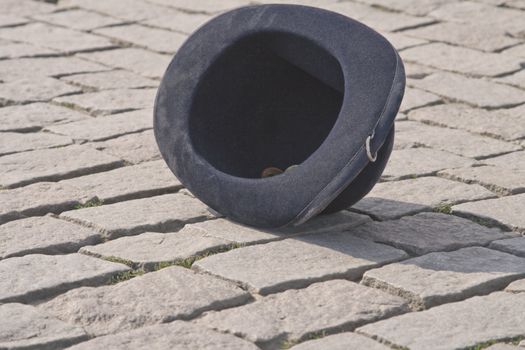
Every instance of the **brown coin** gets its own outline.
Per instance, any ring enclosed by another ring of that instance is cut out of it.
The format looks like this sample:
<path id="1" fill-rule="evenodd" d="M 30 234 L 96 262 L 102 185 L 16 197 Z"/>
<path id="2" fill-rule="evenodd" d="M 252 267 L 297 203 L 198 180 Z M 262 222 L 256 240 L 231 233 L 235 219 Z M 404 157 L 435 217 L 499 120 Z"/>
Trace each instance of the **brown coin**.
<path id="1" fill-rule="evenodd" d="M 262 172 L 261 177 L 264 178 L 274 176 L 283 173 L 283 170 L 280 169 L 275 167 L 266 167 Z"/>

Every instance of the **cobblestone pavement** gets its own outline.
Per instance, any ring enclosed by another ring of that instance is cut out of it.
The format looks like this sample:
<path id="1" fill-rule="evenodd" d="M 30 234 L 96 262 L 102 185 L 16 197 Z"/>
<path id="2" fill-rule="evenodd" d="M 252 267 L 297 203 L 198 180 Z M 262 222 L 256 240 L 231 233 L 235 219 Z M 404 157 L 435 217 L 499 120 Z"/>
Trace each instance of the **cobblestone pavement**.
<path id="1" fill-rule="evenodd" d="M 56 3 L 31 0 L 0 0 L 0 349 L 153 349 L 483 349 L 517 349 L 525 345 L 525 78 L 525 0 L 302 0 L 303 4 L 316 5 L 358 19 L 384 34 L 399 49 L 408 73 L 406 96 L 396 123 L 396 147 L 381 181 L 366 198 L 348 210 L 315 219 L 302 226 L 279 231 L 248 228 L 218 217 L 183 188 L 161 160 L 152 132 L 152 105 L 157 85 L 171 57 L 191 31 L 216 14 L 250 2 L 244 0 L 67 0 Z"/>

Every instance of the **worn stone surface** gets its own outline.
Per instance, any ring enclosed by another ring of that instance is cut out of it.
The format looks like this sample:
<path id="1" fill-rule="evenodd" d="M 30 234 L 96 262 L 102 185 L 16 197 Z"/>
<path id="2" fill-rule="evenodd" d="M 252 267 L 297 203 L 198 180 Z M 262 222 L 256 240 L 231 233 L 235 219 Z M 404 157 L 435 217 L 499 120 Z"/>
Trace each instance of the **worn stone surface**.
<path id="1" fill-rule="evenodd" d="M 32 23 L 27 25 L 10 28 L 5 28 L 0 31 L 0 37 L 11 40 L 25 42 L 58 50 L 62 52 L 69 53 L 98 49 L 108 48 L 114 46 L 108 39 L 90 34 L 41 23 Z"/>
<path id="2" fill-rule="evenodd" d="M 0 58 L 3 59 L 9 58 L 11 59 L 15 58 L 32 57 L 47 56 L 56 54 L 58 53 L 54 50 L 33 45 L 24 43 L 11 43 L 9 44 L 3 44 L 0 46 L 2 50 L 0 53 Z"/>
<path id="3" fill-rule="evenodd" d="M 88 111 L 96 115 L 105 115 L 137 109 L 152 108 L 156 91 L 156 89 L 118 89 L 114 90 L 110 90 L 60 97 L 53 100 L 60 104 L 73 105 L 77 107 Z"/>
<path id="4" fill-rule="evenodd" d="M 78 7 L 100 13 L 107 14 L 120 19 L 124 19 L 128 21 L 135 21 L 158 17 L 169 12 L 169 9 L 163 6 L 157 6 L 150 2 L 146 2 L 139 0 L 122 0 L 117 4 L 112 2 L 108 2 L 104 0 L 93 0 L 87 2 L 83 0 L 66 0 L 60 3 L 67 7 Z"/>
<path id="5" fill-rule="evenodd" d="M 24 24 L 28 22 L 28 20 L 14 15 L 6 14 L 1 14 L 0 17 L 0 27 L 10 27 Z"/>
<path id="6" fill-rule="evenodd" d="M 122 23 L 122 20 L 117 19 L 94 12 L 82 10 L 83 9 L 73 9 L 64 11 L 37 15 L 34 18 L 44 22 L 48 22 L 54 24 L 79 30 L 92 30 L 100 27 L 114 25 Z"/>
<path id="7" fill-rule="evenodd" d="M 152 0 L 152 2 L 164 5 L 191 12 L 200 12 L 213 13 L 222 12 L 231 9 L 249 4 L 251 2 L 248 0 L 226 0 L 219 2 L 212 0 L 203 0 L 196 2 L 189 0 Z"/>
<path id="8" fill-rule="evenodd" d="M 129 112 L 120 113 L 113 115 L 89 119 L 47 127 L 46 130 L 56 134 L 65 135 L 77 140 L 101 141 L 131 133 L 143 131 L 153 127 L 152 123 L 151 110 L 147 109 Z"/>
<path id="9" fill-rule="evenodd" d="M 479 217 L 491 221 L 496 221 L 506 226 L 519 231 L 525 231 L 525 216 L 522 215 L 522 210 L 525 205 L 525 194 L 520 194 L 511 196 L 466 203 L 459 204 L 452 207 L 453 212 L 463 215 Z"/>
<path id="10" fill-rule="evenodd" d="M 525 89 L 525 71 L 522 70 L 518 72 L 501 78 L 496 79 L 497 82 L 513 85 L 522 89 Z"/>
<path id="11" fill-rule="evenodd" d="M 9 106 L 2 108 L 2 122 L 0 125 L 0 132 L 11 131 L 21 132 L 36 131 L 45 126 L 57 123 L 72 122 L 89 118 L 89 116 L 71 109 L 46 103 L 31 103 L 33 104 Z"/>
<path id="12" fill-rule="evenodd" d="M 302 288 L 312 283 L 335 278 L 344 278 L 354 280 L 360 278 L 364 271 L 377 266 L 404 258 L 406 254 L 402 251 L 394 248 L 358 238 L 347 233 L 326 233 L 315 235 L 309 235 L 237 249 L 221 254 L 216 254 L 193 263 L 193 268 L 225 278 L 236 282 L 259 294 L 269 294 L 292 288 Z"/>
<path id="13" fill-rule="evenodd" d="M 37 82 L 35 79 L 22 79 L 0 84 L 0 101 L 13 103 L 28 102 L 35 102 L 48 101 L 55 97 L 80 92 L 80 88 L 73 86 L 52 78 L 39 78 Z"/>
<path id="14" fill-rule="evenodd" d="M 517 256 L 525 257 L 525 237 L 515 237 L 515 238 L 499 240 L 495 241 L 490 244 L 490 248 L 510 253 Z"/>
<path id="15" fill-rule="evenodd" d="M 497 51 L 518 44 L 520 41 L 507 35 L 504 30 L 499 30 L 499 28 L 491 25 L 485 25 L 481 23 L 470 24 L 464 23 L 443 22 L 429 26 L 425 26 L 408 31 L 406 34 L 425 39 L 449 43 L 455 45 L 463 46 L 484 51 Z"/>
<path id="16" fill-rule="evenodd" d="M 38 300 L 83 285 L 93 285 L 106 283 L 113 275 L 130 270 L 126 265 L 110 262 L 80 254 L 73 254 L 52 256 L 50 255 L 33 254 L 20 257 L 13 257 L 0 261 L 0 302 L 21 301 L 25 302 Z"/>
<path id="17" fill-rule="evenodd" d="M 525 44 L 521 44 L 512 47 L 504 51 L 505 54 L 508 54 L 513 55 L 519 57 L 525 57 Z"/>
<path id="18" fill-rule="evenodd" d="M 421 39 L 399 33 L 383 33 L 386 38 L 390 41 L 395 48 L 399 51 L 412 47 L 428 43 L 426 40 Z"/>
<path id="19" fill-rule="evenodd" d="M 88 196 L 96 197 L 105 204 L 110 203 L 137 198 L 158 195 L 176 191 L 183 187 L 177 179 L 169 169 L 163 160 L 158 161 L 148 162 L 133 166 L 127 166 L 104 172 L 83 176 L 61 181 L 62 184 L 74 187 Z"/>
<path id="20" fill-rule="evenodd" d="M 399 346 L 404 346 L 414 350 L 431 348 L 435 350 L 467 347 L 495 339 L 504 339 L 522 335 L 525 331 L 525 315 L 522 311 L 525 306 L 525 293 L 515 294 L 498 292 L 485 296 L 475 297 L 459 302 L 439 306 L 425 311 L 398 316 L 361 327 L 356 331 L 367 335 L 377 337 L 381 340 L 386 340 Z"/>
<path id="21" fill-rule="evenodd" d="M 41 182 L 27 186 L 10 190 L 4 190 L 0 191 L 0 223 L 2 223 L 22 218 L 25 216 L 42 215 L 51 212 L 60 212 L 64 210 L 70 209 L 79 204 L 88 200 L 83 193 L 80 193 L 76 188 L 62 184 L 47 182 Z"/>
<path id="22" fill-rule="evenodd" d="M 388 9 L 397 12 L 399 11 L 408 13 L 417 16 L 423 16 L 445 4 L 453 0 L 427 0 L 423 1 L 419 0 L 362 0 L 361 2 L 368 4 L 377 6 L 381 8 Z"/>
<path id="23" fill-rule="evenodd" d="M 0 80 L 7 81 L 12 81 L 41 76 L 59 76 L 67 74 L 89 72 L 105 71 L 109 69 L 101 65 L 74 57 L 43 57 L 39 58 L 23 58 L 15 60 L 0 60 Z M 28 72 L 31 72 L 31 76 L 28 76 Z"/>
<path id="24" fill-rule="evenodd" d="M 62 348 L 87 339 L 87 335 L 81 327 L 71 325 L 54 318 L 32 306 L 15 303 L 9 303 L 5 304 L 0 304 L 0 318 L 1 322 L 0 341 L 0 347 L 3 349 L 27 349 Z"/>
<path id="25" fill-rule="evenodd" d="M 525 169 L 525 151 L 517 151 L 519 152 L 514 152 L 503 155 L 496 157 L 483 160 L 483 164 L 484 163 L 492 165 L 503 168 L 512 169 L 516 170 Z"/>
<path id="26" fill-rule="evenodd" d="M 177 193 L 148 198 L 132 200 L 113 204 L 64 212 L 59 217 L 102 230 L 110 239 L 126 235 L 132 235 L 148 231 L 163 232 L 175 231 L 181 228 L 184 224 L 199 221 L 213 217 L 204 204 L 198 200 L 184 194 Z"/>
<path id="27" fill-rule="evenodd" d="M 247 305 L 236 308 L 210 313 L 199 319 L 197 323 L 225 332 L 238 334 L 264 348 L 275 348 L 286 340 L 302 340 L 308 335 L 316 332 L 327 331 L 338 329 L 351 330 L 363 324 L 402 313 L 406 311 L 406 304 L 401 298 L 389 295 L 381 291 L 343 280 L 334 280 L 326 282 L 314 284 L 304 289 L 287 291 L 269 296 Z"/>
<path id="28" fill-rule="evenodd" d="M 414 258 L 367 271 L 364 275 L 361 283 L 388 291 L 393 294 L 402 296 L 410 301 L 412 307 L 416 309 L 429 308 L 441 304 L 462 300 L 477 295 L 482 295 L 502 289 L 512 281 L 525 276 L 525 259 L 508 254 L 482 247 L 469 247 L 452 252 L 437 252 Z"/>
<path id="29" fill-rule="evenodd" d="M 153 28 L 135 24 L 130 25 L 116 26 L 98 29 L 93 32 L 95 33 L 139 46 L 162 53 L 174 53 L 180 47 L 187 36 L 180 33 L 168 31 L 161 29 Z"/>
<path id="30" fill-rule="evenodd" d="M 102 150 L 106 153 L 116 156 L 128 162 L 135 164 L 143 162 L 161 159 L 161 155 L 152 130 L 148 130 L 143 132 L 126 135 L 106 141 L 93 143 L 91 146 L 97 149 Z"/>
<path id="31" fill-rule="evenodd" d="M 458 74 L 442 72 L 440 73 L 435 73 L 421 79 L 414 79 L 410 81 L 410 84 L 418 88 L 429 91 L 455 101 L 462 101 L 472 105 L 487 108 L 497 108 L 514 106 L 525 102 L 525 97 L 522 90 L 509 86 L 488 81 L 484 79 L 466 77 Z"/>
<path id="32" fill-rule="evenodd" d="M 350 233 L 359 237 L 390 245 L 406 251 L 413 255 L 420 255 L 440 251 L 451 251 L 465 247 L 479 245 L 483 246 L 500 239 L 514 237 L 496 228 L 489 228 L 460 217 L 439 213 L 429 213 L 425 212 L 412 216 L 407 216 L 395 221 L 373 222 L 352 229 Z"/>
<path id="33" fill-rule="evenodd" d="M 448 169 L 440 172 L 439 175 L 469 183 L 478 183 L 490 189 L 495 192 L 507 195 L 525 192 L 525 170 L 511 170 L 503 167 L 487 166 L 483 166 L 479 167 L 472 167 L 466 168 Z"/>
<path id="34" fill-rule="evenodd" d="M 0 139 L 0 156 L 15 153 L 39 149 L 52 148 L 65 146 L 73 143 L 72 139 L 66 136 L 56 135 L 48 133 L 24 133 L 6 132 L 1 134 Z"/>
<path id="35" fill-rule="evenodd" d="M 65 147 L 52 149 L 38 150 L 0 157 L 0 185 L 4 187 L 16 187 L 40 181 L 53 181 L 94 172 L 112 169 L 122 164 L 122 161 L 110 155 L 98 151 L 86 146 L 73 145 Z"/>
<path id="36" fill-rule="evenodd" d="M 213 349 L 252 350 L 260 349 L 253 344 L 232 335 L 220 333 L 203 327 L 199 327 L 188 322 L 179 321 L 175 321 L 168 324 L 155 325 L 116 334 L 99 337 L 77 345 L 70 348 L 72 350 L 82 350 L 110 348 L 117 350 L 121 350 L 145 348 L 153 348 L 159 350 Z"/>
<path id="37" fill-rule="evenodd" d="M 426 107 L 409 112 L 408 117 L 410 120 L 414 120 L 430 124 L 466 130 L 475 133 L 510 140 L 519 139 L 525 137 L 525 126 L 522 122 L 521 116 L 517 113 L 513 113 L 506 110 L 488 111 L 483 109 L 475 108 L 462 104 L 453 103 L 451 104 L 444 104 Z"/>
<path id="38" fill-rule="evenodd" d="M 107 72 L 89 73 L 71 75 L 63 77 L 61 80 L 84 87 L 103 90 L 110 89 L 128 89 L 135 88 L 156 87 L 158 86 L 158 82 L 131 72 L 119 69 Z"/>
<path id="39" fill-rule="evenodd" d="M 43 254 L 59 254 L 76 252 L 82 246 L 90 244 L 95 244 L 101 241 L 99 233 L 94 230 L 48 216 L 41 217 L 33 217 L 9 222 L 0 226 L 0 259 L 4 259 L 9 257 L 40 253 Z"/>
<path id="40" fill-rule="evenodd" d="M 435 175 L 440 170 L 448 168 L 463 167 L 472 165 L 475 161 L 471 159 L 452 154 L 447 152 L 426 148 L 412 148 L 408 149 L 394 150 L 390 157 L 389 161 L 382 175 L 382 179 L 387 180 L 396 180 L 409 178 L 417 176 Z"/>
<path id="41" fill-rule="evenodd" d="M 520 279 L 509 284 L 505 289 L 505 291 L 513 293 L 521 293 L 525 292 L 525 279 Z M 519 344 L 522 346 L 525 344 Z"/>
<path id="42" fill-rule="evenodd" d="M 337 334 L 324 337 L 319 339 L 308 341 L 292 347 L 293 350 L 306 350 L 329 349 L 336 350 L 359 349 L 382 350 L 386 350 L 390 348 L 367 337 L 355 333 L 345 332 L 346 333 Z"/>
<path id="43" fill-rule="evenodd" d="M 124 48 L 122 49 L 112 50 L 89 53 L 79 55 L 79 56 L 89 60 L 101 63 L 107 66 L 126 69 L 149 78 L 161 78 L 171 59 L 171 55 L 164 55 L 136 48 Z"/>
<path id="44" fill-rule="evenodd" d="M 401 106 L 399 111 L 406 112 L 410 110 L 437 103 L 442 100 L 440 97 L 428 92 L 418 89 L 407 87 L 405 90 L 405 92 Z"/>
<path id="45" fill-rule="evenodd" d="M 465 131 L 456 129 L 450 129 L 426 125 L 421 123 L 410 121 L 396 124 L 396 132 L 399 139 L 414 142 L 419 145 L 447 151 L 459 155 L 472 158 L 480 159 L 514 151 L 523 149 L 516 144 L 479 135 L 475 135 Z"/>
<path id="46" fill-rule="evenodd" d="M 208 15 L 197 13 L 175 12 L 174 13 L 156 18 L 147 20 L 143 22 L 145 24 L 149 26 L 162 28 L 187 34 L 191 34 L 199 27 L 212 18 Z"/>
<path id="47" fill-rule="evenodd" d="M 133 329 L 148 325 L 169 322 L 178 319 L 186 319 L 193 318 L 205 311 L 230 307 L 245 303 L 250 299 L 249 294 L 241 289 L 225 281 L 208 276 L 197 274 L 188 269 L 180 267 L 169 267 L 115 285 L 79 288 L 65 293 L 46 303 L 39 305 L 42 309 L 69 323 L 81 325 L 90 335 L 99 335 L 119 332 Z"/>
<path id="48" fill-rule="evenodd" d="M 364 198 L 355 204 L 349 209 L 355 212 L 369 215 L 378 220 L 390 220 L 399 218 L 406 215 L 412 215 L 424 211 L 428 211 L 432 209 L 429 206 L 425 205 L 397 200 L 378 197 L 369 196 Z"/>

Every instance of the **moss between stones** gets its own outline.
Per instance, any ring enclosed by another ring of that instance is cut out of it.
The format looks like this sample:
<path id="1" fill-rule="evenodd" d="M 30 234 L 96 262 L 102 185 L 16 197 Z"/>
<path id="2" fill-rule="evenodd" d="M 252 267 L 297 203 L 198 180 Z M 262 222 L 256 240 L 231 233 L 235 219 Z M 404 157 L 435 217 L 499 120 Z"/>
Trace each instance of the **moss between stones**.
<path id="1" fill-rule="evenodd" d="M 78 204 L 74 206 L 74 209 L 81 209 L 86 208 L 95 207 L 103 205 L 103 201 L 96 197 L 92 199 L 91 199 L 86 202 L 82 204 Z"/>
<path id="2" fill-rule="evenodd" d="M 488 341 L 480 343 L 476 345 L 464 348 L 462 349 L 465 350 L 480 350 L 485 349 L 495 344 L 501 343 L 505 343 L 511 345 L 518 345 L 521 341 L 525 339 L 525 335 L 521 335 L 523 336 L 518 336 L 510 338 L 498 339 Z"/>

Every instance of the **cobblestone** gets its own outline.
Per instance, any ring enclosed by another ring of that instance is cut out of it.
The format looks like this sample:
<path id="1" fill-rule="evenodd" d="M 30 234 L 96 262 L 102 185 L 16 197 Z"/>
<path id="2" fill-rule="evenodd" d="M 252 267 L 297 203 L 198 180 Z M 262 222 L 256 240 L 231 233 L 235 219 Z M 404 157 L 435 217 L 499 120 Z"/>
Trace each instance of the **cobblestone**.
<path id="1" fill-rule="evenodd" d="M 20 58 L 29 57 L 50 56 L 58 53 L 54 50 L 50 49 L 32 45 L 23 43 L 5 43 L 0 46 L 2 51 L 0 54 L 0 59 L 5 59 Z"/>
<path id="2" fill-rule="evenodd" d="M 108 238 L 114 238 L 126 235 L 133 235 L 148 231 L 164 232 L 177 231 L 185 224 L 202 220 L 213 217 L 204 204 L 197 200 L 184 194 L 176 193 L 142 199 L 138 199 L 101 206 L 63 212 L 59 217 L 83 224 L 100 230 L 106 234 Z"/>
<path id="3" fill-rule="evenodd" d="M 77 74 L 64 77 L 60 80 L 66 81 L 73 84 L 92 89 L 106 90 L 107 89 L 126 89 L 137 88 L 156 87 L 158 86 L 158 82 L 124 70 L 114 70 L 114 71 L 94 73 Z"/>
<path id="4" fill-rule="evenodd" d="M 39 78 L 38 83 L 33 79 L 22 79 L 0 84 L 0 102 L 9 103 L 34 102 L 48 101 L 55 97 L 81 92 L 81 89 L 52 78 Z"/>
<path id="5" fill-rule="evenodd" d="M 516 152 L 510 153 L 496 157 L 483 160 L 484 163 L 504 168 L 517 170 L 521 169 L 525 169 L 525 151 Z"/>
<path id="6" fill-rule="evenodd" d="M 183 33 L 186 34 L 190 34 L 206 22 L 212 18 L 208 15 L 196 13 L 175 12 L 171 14 L 152 19 L 147 20 L 143 22 L 145 25 L 162 28 Z M 173 51 L 173 48 L 169 49 Z"/>
<path id="7" fill-rule="evenodd" d="M 515 238 L 499 240 L 495 241 L 491 243 L 490 248 L 496 249 L 502 251 L 507 252 L 520 257 L 525 257 L 525 237 L 515 237 Z"/>
<path id="8" fill-rule="evenodd" d="M 513 293 L 521 293 L 525 292 L 525 279 L 520 279 L 522 280 L 518 280 L 511 283 L 506 287 L 505 291 Z M 524 346 L 525 344 L 524 342 L 520 343 L 520 346 Z"/>
<path id="9" fill-rule="evenodd" d="M 212 277 L 198 274 L 181 267 L 169 267 L 115 285 L 96 287 L 90 287 L 78 288 L 61 295 L 50 301 L 40 305 L 42 309 L 59 318 L 69 323 L 81 326 L 91 335 L 100 335 L 125 331 L 148 325 L 164 323 L 179 319 L 189 319 L 209 310 L 232 307 L 247 302 L 250 298 L 248 293 L 229 283 Z"/>
<path id="10" fill-rule="evenodd" d="M 0 185 L 6 188 L 16 187 L 40 181 L 53 181 L 86 174 L 92 172 L 108 170 L 112 169 L 122 164 L 122 161 L 114 157 L 85 146 L 73 145 L 66 147 L 26 152 L 0 157 L 0 168 L 2 171 L 0 174 Z"/>
<path id="11" fill-rule="evenodd" d="M 269 296 L 247 305 L 218 312 L 210 313 L 199 319 L 197 323 L 221 331 L 240 335 L 244 338 L 255 343 L 264 349 L 275 348 L 286 341 L 303 340 L 310 334 L 338 329 L 351 330 L 363 324 L 402 313 L 407 311 L 406 304 L 401 298 L 389 295 L 383 292 L 351 282 L 342 280 L 336 280 L 314 284 L 304 289 L 287 291 Z"/>
<path id="12" fill-rule="evenodd" d="M 522 89 L 525 89 L 525 70 L 521 70 L 521 71 L 515 73 L 501 78 L 496 79 L 497 82 L 503 83 L 511 85 L 518 87 Z"/>
<path id="13" fill-rule="evenodd" d="M 511 338 L 522 335 L 525 331 L 525 315 L 522 311 L 525 306 L 525 294 L 515 294 L 498 292 L 491 295 L 471 298 L 464 301 L 442 305 L 425 311 L 403 315 L 361 327 L 356 331 L 400 346 L 404 346 L 414 350 L 431 348 L 437 350 L 473 346 L 490 340 Z"/>
<path id="14" fill-rule="evenodd" d="M 2 331 L 0 334 L 0 347 L 4 349 L 25 349 L 62 348 L 87 339 L 87 335 L 81 327 L 73 326 L 49 316 L 32 306 L 15 303 L 0 304 L 0 323 Z"/>
<path id="15" fill-rule="evenodd" d="M 135 164 L 143 162 L 161 159 L 161 156 L 152 130 L 148 130 L 143 132 L 126 135 L 106 141 L 91 144 L 94 148 L 105 151 L 104 152 L 118 157 L 128 162 Z"/>
<path id="16" fill-rule="evenodd" d="M 446 303 L 462 300 L 475 295 L 485 294 L 502 289 L 512 281 L 525 276 L 525 259 L 508 254 L 481 247 L 470 247 L 451 252 L 440 252 L 432 253 L 368 271 L 364 274 L 362 284 L 386 290 L 395 295 L 399 295 L 409 300 L 413 309 L 423 309 Z"/>
<path id="17" fill-rule="evenodd" d="M 79 254 L 59 255 L 55 256 L 35 254 L 19 257 L 13 257 L 0 261 L 0 302 L 24 301 L 25 302 L 39 300 L 82 285 L 94 285 L 107 282 L 113 275 L 130 270 L 127 266 L 94 258 Z"/>
<path id="18" fill-rule="evenodd" d="M 69 10 L 34 16 L 34 18 L 44 22 L 50 23 L 79 30 L 92 30 L 101 27 L 120 24 L 123 21 L 93 12 L 80 9 L 72 9 Z"/>
<path id="19" fill-rule="evenodd" d="M 0 145 L 0 156 L 8 154 L 40 149 L 59 147 L 66 146 L 72 144 L 71 138 L 65 136 L 55 135 L 48 133 L 17 133 L 7 132 L 1 134 Z"/>
<path id="20" fill-rule="evenodd" d="M 308 341 L 292 347 L 293 350 L 306 350 L 329 349 L 335 350 L 360 349 L 358 348 L 373 350 L 386 350 L 390 348 L 375 341 L 367 337 L 354 333 L 346 332 L 344 333 L 328 336 L 319 339 Z"/>
<path id="21" fill-rule="evenodd" d="M 90 244 L 95 244 L 101 241 L 99 233 L 91 229 L 87 228 L 48 216 L 41 217 L 33 217 L 9 222 L 0 226 L 0 259 L 31 254 L 55 254 L 72 253 L 77 251 L 82 246 Z"/>
<path id="22" fill-rule="evenodd" d="M 401 105 L 400 110 L 405 113 L 410 110 L 422 107 L 429 105 L 435 104 L 441 101 L 441 98 L 431 93 L 421 90 L 408 87 L 406 88 L 404 97 Z"/>

